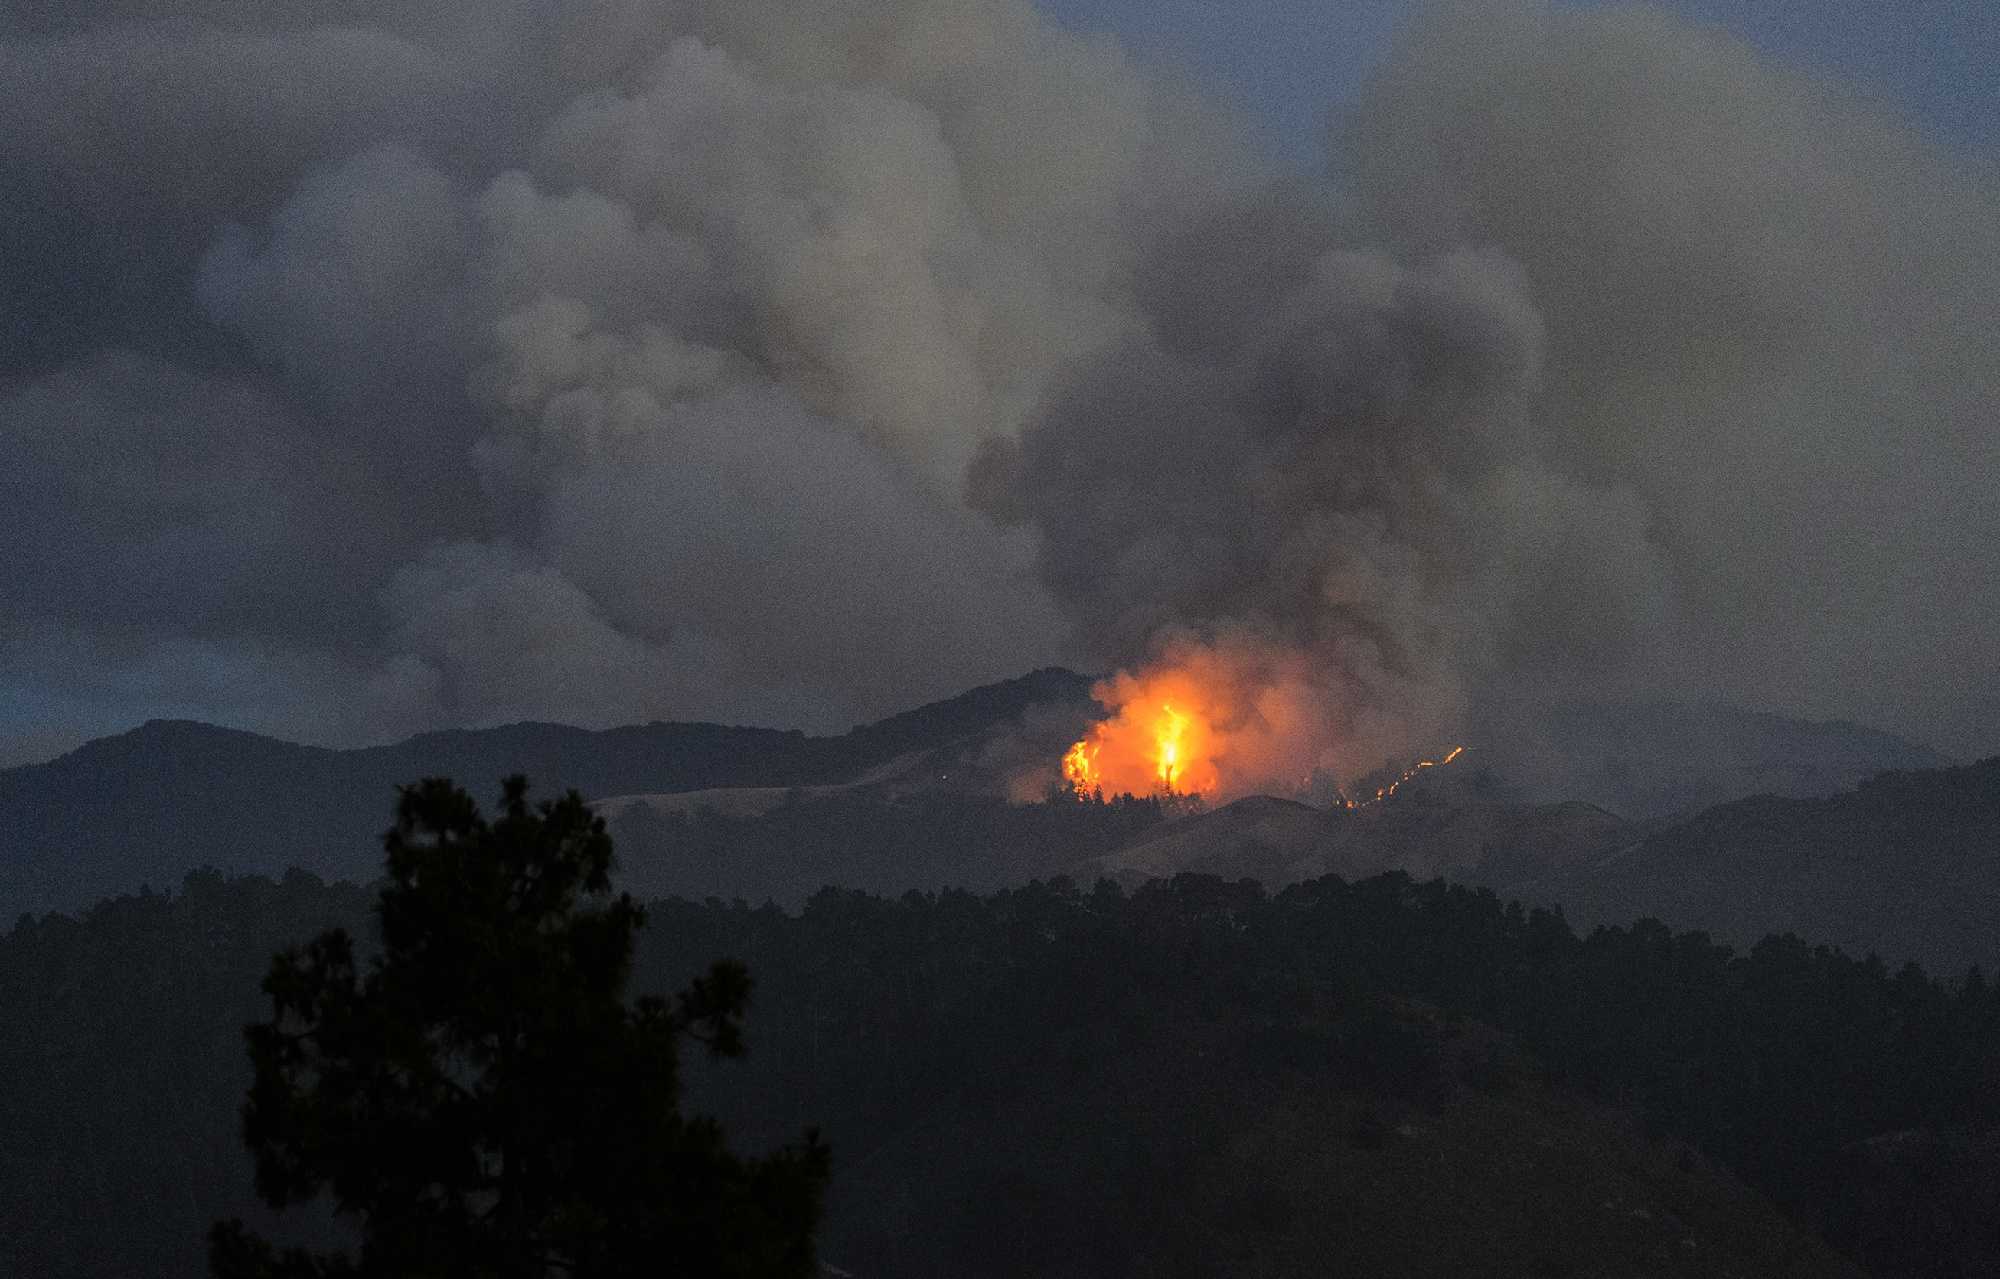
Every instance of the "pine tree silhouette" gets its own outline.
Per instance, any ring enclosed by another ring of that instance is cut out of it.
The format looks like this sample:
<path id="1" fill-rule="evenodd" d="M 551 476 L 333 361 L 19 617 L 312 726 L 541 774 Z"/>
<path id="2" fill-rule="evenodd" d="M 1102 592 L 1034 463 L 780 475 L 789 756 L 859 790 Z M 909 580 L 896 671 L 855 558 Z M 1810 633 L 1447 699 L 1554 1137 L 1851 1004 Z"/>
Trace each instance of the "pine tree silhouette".
<path id="1" fill-rule="evenodd" d="M 336 929 L 276 956 L 262 987 L 272 997 L 272 1019 L 245 1029 L 255 1074 L 242 1114 L 260 1198 L 277 1209 L 329 1192 L 336 1211 L 359 1224 L 358 1256 L 279 1249 L 233 1220 L 210 1232 L 210 1268 L 219 1279 L 271 1276 L 602 1277 L 650 1274 L 805 1276 L 815 1271 L 813 1241 L 829 1160 L 815 1133 L 762 1159 L 732 1155 L 717 1124 L 679 1113 L 678 1050 L 684 1036 L 723 1056 L 739 1055 L 750 979 L 742 965 L 723 960 L 673 999 L 624 997 L 642 908 L 610 890 L 611 838 L 576 792 L 531 807 L 524 777 L 506 780 L 499 816 L 489 824 L 467 792 L 440 778 L 400 789 L 395 825 L 385 836 L 388 882 L 379 895 L 380 954 L 361 966 L 349 934 Z"/>

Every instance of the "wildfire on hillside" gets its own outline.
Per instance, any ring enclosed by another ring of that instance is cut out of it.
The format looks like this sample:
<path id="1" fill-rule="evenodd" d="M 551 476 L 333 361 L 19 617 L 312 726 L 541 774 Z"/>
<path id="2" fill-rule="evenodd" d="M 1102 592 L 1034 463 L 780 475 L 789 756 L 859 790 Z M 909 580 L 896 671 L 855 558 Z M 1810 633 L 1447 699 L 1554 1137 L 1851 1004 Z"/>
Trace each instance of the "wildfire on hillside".
<path id="1" fill-rule="evenodd" d="M 1079 796 L 1098 794 L 1206 794 L 1215 791 L 1220 781 L 1212 758 L 1215 746 L 1210 709 L 1200 690 L 1184 672 L 1166 672 L 1147 677 L 1121 677 L 1124 695 L 1112 707 L 1113 713 L 1070 748 L 1063 760 L 1063 777 Z"/>
<path id="2" fill-rule="evenodd" d="M 1365 807 L 1385 801 L 1394 795 L 1400 787 L 1418 775 L 1423 771 L 1451 764 L 1464 752 L 1464 746 L 1455 746 L 1440 759 L 1422 759 L 1413 764 L 1387 784 L 1376 788 L 1372 796 L 1365 795 L 1358 799 L 1341 791 L 1338 796 L 1340 804 L 1350 810 Z"/>
<path id="3" fill-rule="evenodd" d="M 1256 782 L 1271 776 L 1275 755 L 1300 742 L 1307 718 L 1288 711 L 1291 700 L 1281 688 L 1258 689 L 1246 714 L 1242 689 L 1203 680 L 1200 665 L 1167 663 L 1139 673 L 1122 673 L 1097 685 L 1092 694 L 1110 713 L 1066 751 L 1060 765 L 1068 789 L 1080 798 L 1123 794 L 1223 798 L 1251 792 Z M 1335 788 L 1335 805 L 1353 810 L 1384 802 L 1420 773 L 1452 764 L 1465 750 L 1456 745 L 1438 757 L 1420 759 L 1366 794 Z M 1325 769 L 1328 758 L 1295 759 L 1288 777 Z"/>

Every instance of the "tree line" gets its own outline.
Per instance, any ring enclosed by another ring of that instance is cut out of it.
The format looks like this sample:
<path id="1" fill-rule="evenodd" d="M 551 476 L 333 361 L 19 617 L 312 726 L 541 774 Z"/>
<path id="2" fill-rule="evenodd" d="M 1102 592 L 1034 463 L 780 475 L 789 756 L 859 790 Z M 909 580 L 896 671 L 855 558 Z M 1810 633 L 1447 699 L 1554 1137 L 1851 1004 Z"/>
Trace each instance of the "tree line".
<path id="1" fill-rule="evenodd" d="M 1057 879 L 987 894 L 818 892 L 797 912 L 722 900 L 649 902 L 623 968 L 636 992 L 692 991 L 694 1002 L 651 1004 L 658 1026 L 743 1036 L 747 1057 L 714 1065 L 700 1052 L 664 1072 L 687 1113 L 716 1115 L 738 1149 L 780 1149 L 818 1122 L 835 1152 L 823 1256 L 874 1273 L 1059 1271 L 1084 1255 L 1101 1274 L 1299 1228 L 1300 1212 L 1270 1187 L 1235 1190 L 1211 1219 L 1190 1211 L 1226 1151 L 1296 1096 L 1339 1096 L 1350 1155 L 1362 1159 L 1453 1088 L 1593 1098 L 1735 1171 L 1798 1220 L 1881 1274 L 1988 1274 L 2000 1253 L 1992 1135 L 2000 1129 L 2000 992 L 1977 970 L 1945 979 L 1780 936 L 1744 952 L 1650 921 L 1578 935 L 1557 912 L 1525 909 L 1482 890 L 1391 875 L 1353 884 L 1330 877 L 1270 894 L 1255 884 L 1188 875 L 1130 891 Z M 328 1253 L 358 1244 L 353 1225 L 311 1211 L 276 1214 L 250 1200 L 259 1163 L 240 1147 L 236 1113 L 259 1073 L 244 1056 L 242 1026 L 277 1023 L 266 977 L 296 994 L 311 956 L 270 959 L 334 926 L 351 938 L 352 953 L 321 952 L 320 974 L 342 990 L 382 954 L 385 895 L 294 874 L 281 881 L 197 872 L 176 891 L 110 900 L 80 918 L 22 919 L 0 946 L 0 1248 L 0 1269 L 52 1275 L 200 1274 L 207 1224 L 242 1217 L 242 1240 L 265 1234 Z M 415 917 L 458 928 L 447 906 L 505 890 L 465 868 Z M 1082 1204 L 1088 1227 L 1025 1236 L 1018 1213 L 1037 1204 Z M 743 999 L 688 984 L 724 958 L 757 981 L 747 1020 Z M 569 832 L 592 859 L 572 886 L 597 897 L 595 859 L 610 852 L 586 826 Z M 476 1053 L 432 1081 L 478 1082 Z M 501 937 L 475 930 L 451 944 L 469 954 Z M 521 821 L 510 792 L 498 824 Z"/>

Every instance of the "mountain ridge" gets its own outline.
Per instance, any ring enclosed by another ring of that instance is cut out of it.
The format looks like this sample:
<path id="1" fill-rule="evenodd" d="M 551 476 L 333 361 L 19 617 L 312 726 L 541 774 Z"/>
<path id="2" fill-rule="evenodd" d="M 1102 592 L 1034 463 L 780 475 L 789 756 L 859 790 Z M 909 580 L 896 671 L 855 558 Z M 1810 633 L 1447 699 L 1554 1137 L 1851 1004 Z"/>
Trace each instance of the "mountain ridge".
<path id="1" fill-rule="evenodd" d="M 480 729 L 434 730 L 391 744 L 345 749 L 311 746 L 193 720 L 152 720 L 124 733 L 92 740 L 51 761 L 0 770 L 0 921 L 26 911 L 68 909 L 149 883 L 172 884 L 193 866 L 278 873 L 292 865 L 336 879 L 373 874 L 395 787 L 425 776 L 450 776 L 483 797 L 510 773 L 526 773 L 542 796 L 574 787 L 590 797 L 736 786 L 799 786 L 847 781 L 923 742 L 935 750 L 992 732 L 1038 705 L 1081 713 L 1090 678 L 1052 666 L 931 703 L 837 735 L 814 737 L 800 731 L 669 721 L 596 730 L 528 721 Z"/>
<path id="2" fill-rule="evenodd" d="M 1625 922 L 1636 907 L 1677 927 L 1699 927 L 1732 944 L 1747 945 L 1769 932 L 1793 932 L 1856 954 L 1877 953 L 1895 963 L 1914 958 L 1934 971 L 1959 972 L 1975 961 L 1991 972 L 2000 965 L 2000 942 L 1991 925 L 1991 903 L 2000 899 L 2000 756 L 1943 769 L 1887 771 L 1833 795 L 1813 798 L 1755 795 L 1715 806 L 1691 817 L 1650 831 L 1633 845 L 1549 885 L 1579 922 Z"/>
<path id="3" fill-rule="evenodd" d="M 1631 821 L 1579 797 L 1544 796 L 1493 771 L 1490 749 L 1405 787 L 1393 803 L 1349 814 L 1266 797 L 1160 823 L 1164 809 L 1109 812 L 1007 811 L 1006 805 L 1097 713 L 1090 677 L 1052 666 L 831 735 L 715 723 L 662 721 L 595 730 L 529 720 L 481 729 L 435 730 L 389 744 L 345 750 L 293 743 L 192 720 L 157 719 L 43 763 L 0 770 L 0 922 L 178 881 L 192 867 L 280 874 L 293 865 L 331 879 L 370 879 L 397 784 L 448 775 L 483 797 L 508 773 L 527 773 L 540 796 L 575 787 L 610 817 L 631 884 L 651 891 L 800 901 L 826 883 L 893 894 L 909 888 L 991 887 L 1059 873 L 1084 882 L 1104 873 L 1129 884 L 1191 870 L 1282 884 L 1332 872 L 1352 879 L 1391 870 L 1453 878 L 1611 923 L 1646 914 L 1743 942 L 1785 928 L 1852 948 L 1952 965 L 1990 950 L 1969 918 L 1932 931 L 1891 918 L 1932 919 L 1924 892 L 1977 901 L 1992 877 L 1968 845 L 1941 862 L 1897 852 L 1890 863 L 1919 867 L 1901 878 L 1867 859 L 1921 843 L 1921 832 L 1859 819 L 1855 808 L 1913 789 L 1940 801 L 1929 771 L 1868 780 L 1870 760 L 1907 758 L 1922 749 L 1878 731 L 1697 708 L 1569 710 L 1572 740 L 1613 743 L 1639 764 L 1638 789 L 1679 793 L 1684 764 L 1704 786 L 1765 776 L 1721 771 L 1715 761 L 1733 755 L 1797 765 L 1784 780 L 1827 797 L 1853 789 L 1866 798 L 1845 803 L 1848 848 L 1826 831 L 1815 837 L 1860 867 L 1805 856 L 1777 826 L 1823 821 L 1816 800 L 1730 796 L 1722 815 Z M 1697 729 L 1709 722 L 1754 726 L 1711 753 Z"/>

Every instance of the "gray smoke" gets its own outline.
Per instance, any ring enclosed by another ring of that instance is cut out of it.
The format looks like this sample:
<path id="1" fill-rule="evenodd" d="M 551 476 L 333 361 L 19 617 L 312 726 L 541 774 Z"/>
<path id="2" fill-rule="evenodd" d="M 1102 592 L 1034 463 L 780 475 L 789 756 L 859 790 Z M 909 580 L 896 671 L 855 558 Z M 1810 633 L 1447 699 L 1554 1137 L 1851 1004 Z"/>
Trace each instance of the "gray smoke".
<path id="1" fill-rule="evenodd" d="M 1957 154 L 1843 87 L 1763 63 L 1729 39 L 1634 8 L 1584 15 L 1537 5 L 1437 9 L 1342 134 L 1341 166 L 1365 197 L 1371 229 L 1412 253 L 1470 241 L 1496 246 L 1523 267 L 1548 330 L 1547 455 L 1579 480 L 1632 495 L 1667 574 L 1659 623 L 1644 630 L 1633 663 L 1647 682 L 1793 712 L 1877 719 L 1959 751 L 1991 750 L 2000 670 L 1991 646 L 2000 600 L 1992 567 L 2000 509 L 1988 496 L 2000 471 L 2000 186 L 1990 158 Z"/>
<path id="2" fill-rule="evenodd" d="M 2000 469 L 2000 203 L 1991 174 L 1831 85 L 1763 63 L 1736 43 L 1639 9 L 1581 13 L 1536 3 L 1435 6 L 1414 28 L 1333 140 L 1333 171 L 1348 202 L 1336 209 L 1284 189 L 1245 198 L 1141 267 L 1154 330 L 1072 374 L 1018 437 L 992 441 L 972 473 L 972 500 L 1001 518 L 1040 529 L 1042 576 L 1094 646 L 1129 663 L 1182 662 L 1191 647 L 1236 651 L 1235 668 L 1269 665 L 1268 651 L 1308 654 L 1316 734 L 1394 752 L 1433 745 L 1524 690 L 1719 699 L 1807 714 L 1870 717 L 1959 750 L 1990 749 L 2000 598 L 1990 571 L 2000 509 L 1987 495 Z"/>
<path id="3" fill-rule="evenodd" d="M 833 727 L 1053 660 L 1131 667 L 1174 653 L 1221 654 L 1249 703 L 1273 687 L 1311 710 L 1288 731 L 1343 741 L 1338 764 L 1434 743 L 1496 696 L 1548 687 L 1720 697 L 1787 711 L 1867 717 L 1963 751 L 1992 746 L 1996 411 L 2000 403 L 2000 201 L 1990 172 L 1832 86 L 1640 9 L 1580 13 L 1517 0 L 1429 9 L 1334 135 L 1330 180 L 1281 179 L 1222 107 L 1011 0 L 302 3 L 108 1 L 14 6 L 0 41 L 0 544 L 14 570 L 0 605 L 0 760 L 23 759 L 147 714 L 190 714 L 321 741 L 370 740 L 444 723 L 706 717 Z"/>
<path id="4" fill-rule="evenodd" d="M 1066 362 L 1146 323 L 1128 280 L 1139 253 L 1258 169 L 1224 114 L 1130 63 L 1112 43 L 1061 32 L 1024 3 L 856 3 L 279 5 L 29 5 L 0 20 L 0 158 L 9 314 L 0 338 L 0 532 L 17 576 L 5 600 L 0 696 L 21 714 L 10 757 L 154 713 L 198 714 L 316 739 L 376 738 L 435 724 L 538 717 L 595 723 L 690 715 L 832 728 L 1075 653 L 1029 566 L 1029 538 L 1000 532 L 960 501 L 961 471 L 981 437 L 1013 431 Z"/>

